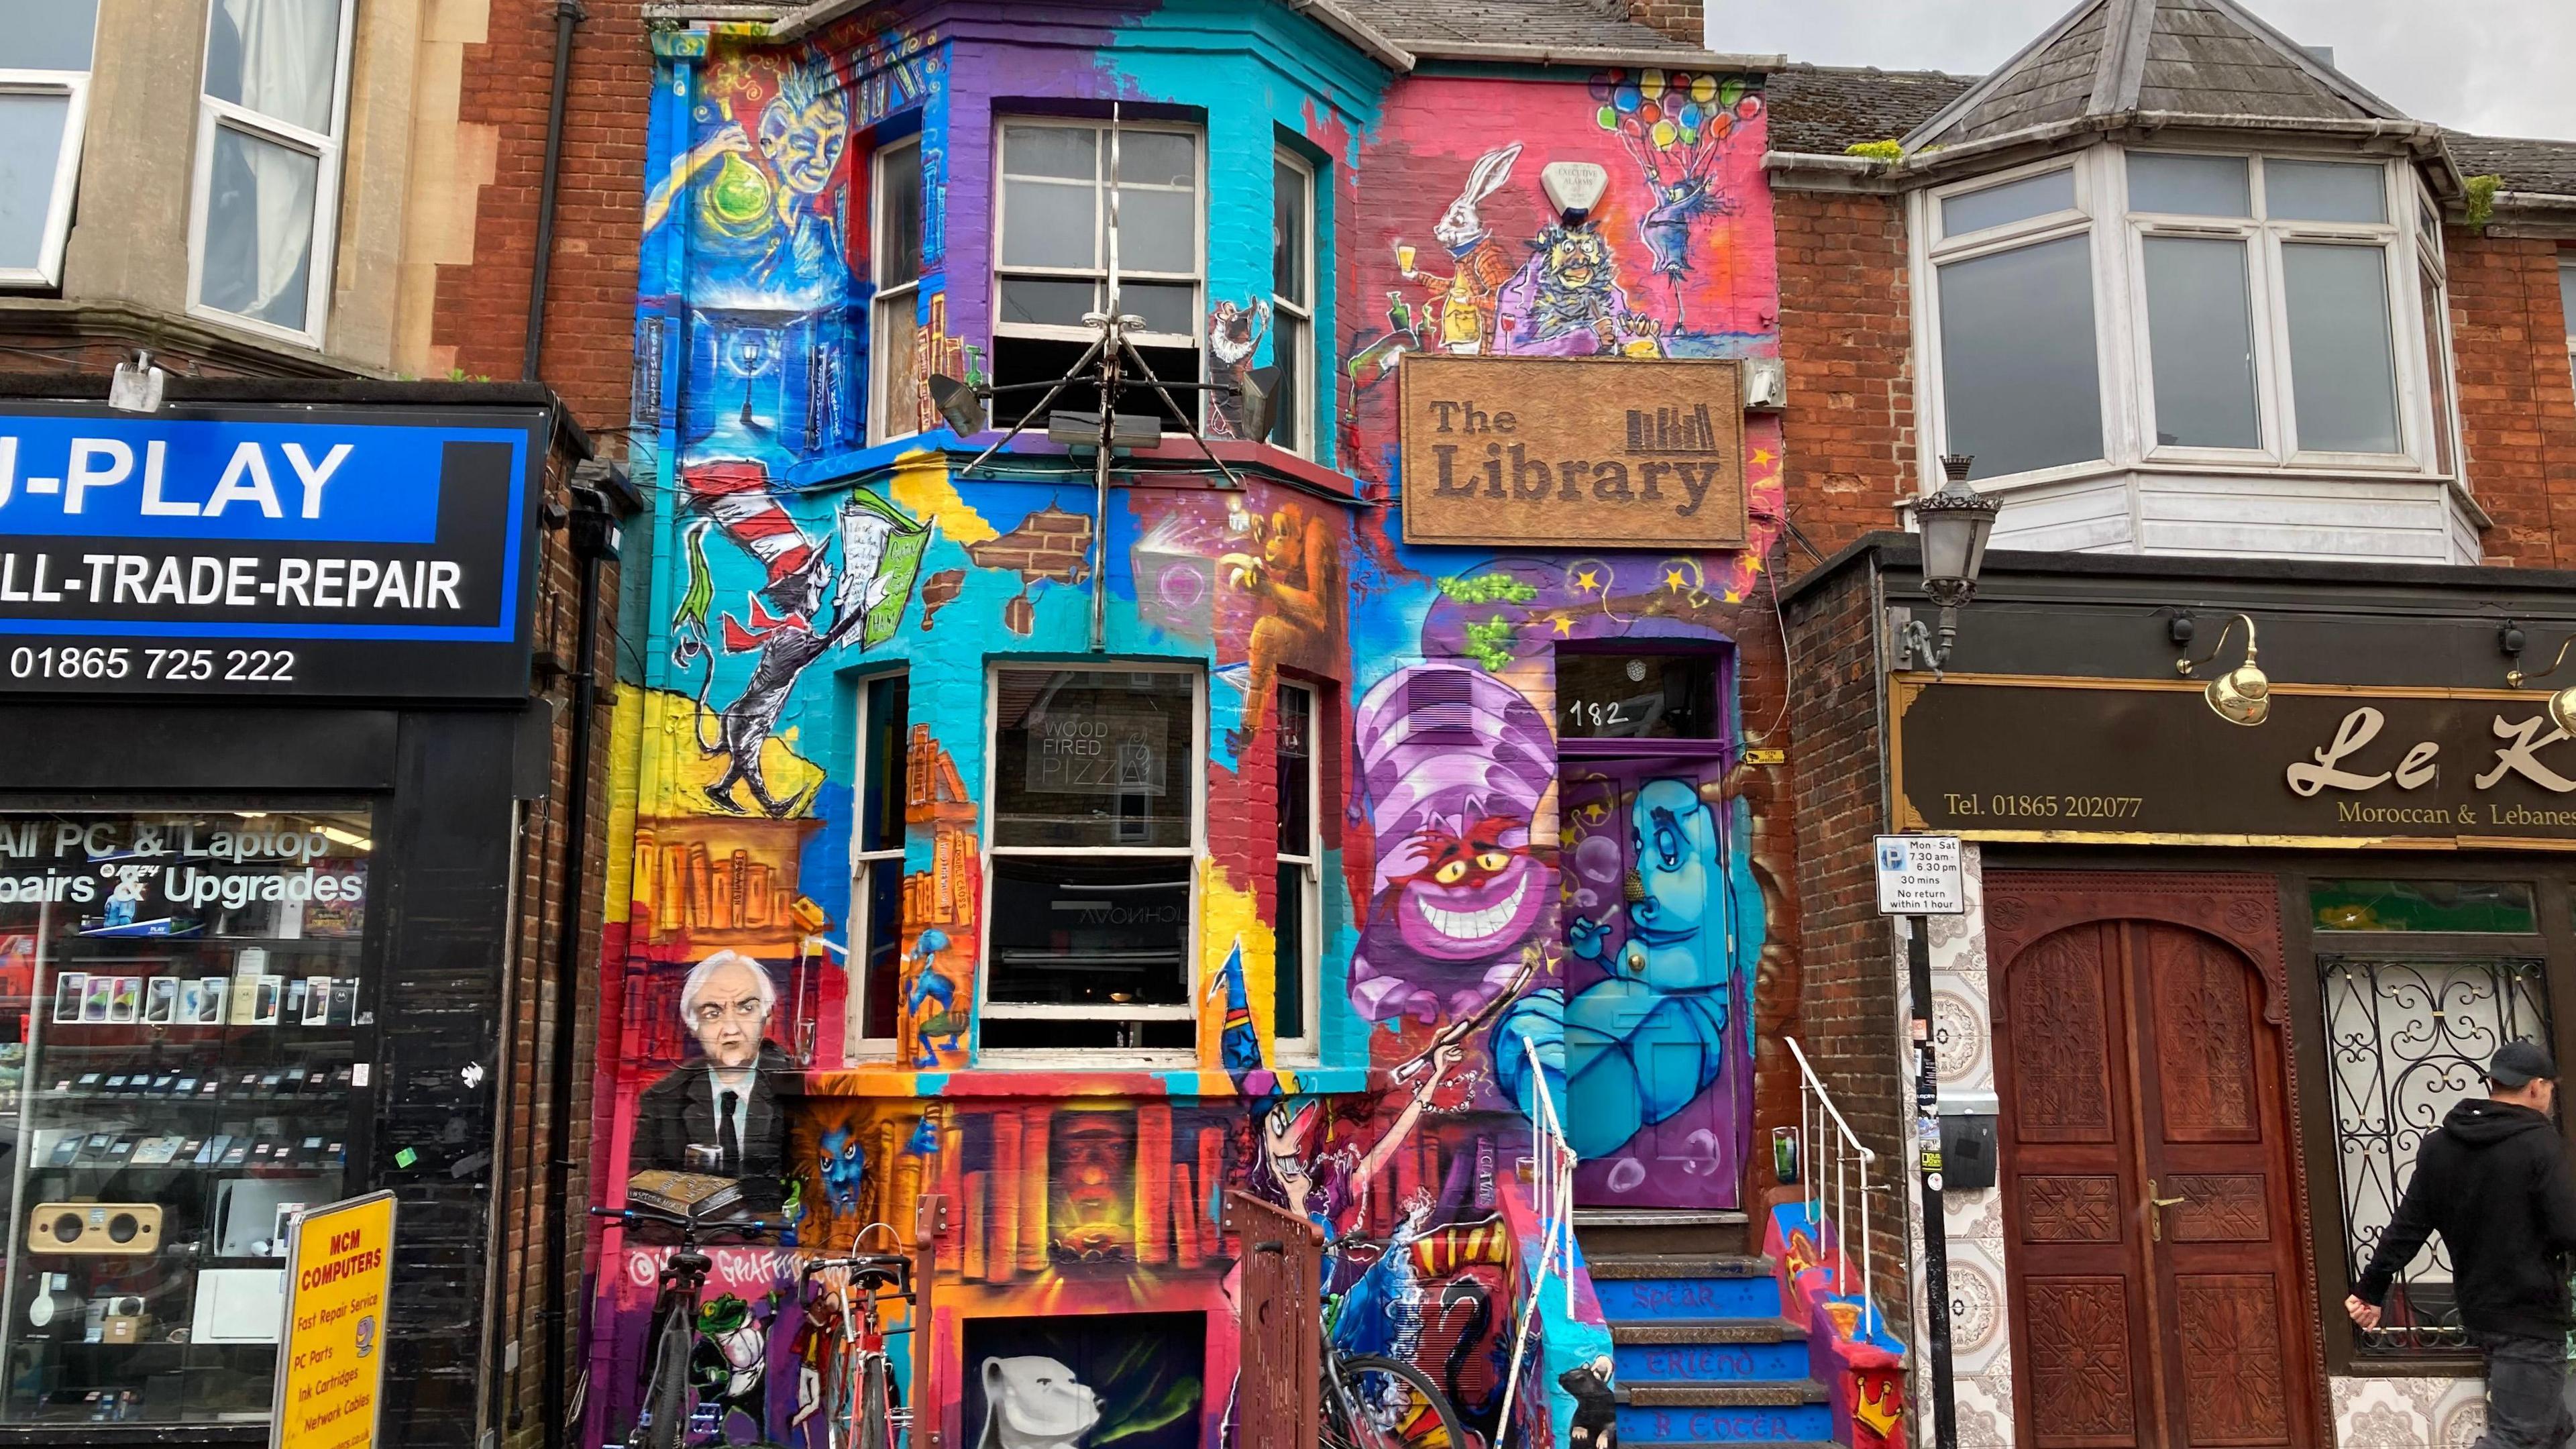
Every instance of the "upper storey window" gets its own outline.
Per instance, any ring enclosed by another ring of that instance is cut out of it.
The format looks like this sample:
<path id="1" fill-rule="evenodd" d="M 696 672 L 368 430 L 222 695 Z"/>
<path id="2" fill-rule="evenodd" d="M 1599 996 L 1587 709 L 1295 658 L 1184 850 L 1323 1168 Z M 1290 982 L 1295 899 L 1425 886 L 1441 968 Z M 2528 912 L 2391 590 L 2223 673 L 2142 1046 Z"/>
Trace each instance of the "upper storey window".
<path id="1" fill-rule="evenodd" d="M 199 111 L 191 215 L 191 306 L 306 345 L 320 345 L 329 296 L 354 0 L 211 0 Z"/>
<path id="2" fill-rule="evenodd" d="M 1976 478 L 2147 462 L 2205 466 L 2450 471 L 2453 460 L 2440 234 L 2397 166 L 2379 162 L 2098 148 L 1999 179 L 1984 178 L 1934 192 L 1927 205 L 1941 452 L 1973 454 Z"/>
<path id="3" fill-rule="evenodd" d="M 78 169 L 96 17 L 96 0 L 0 0 L 0 22 L 9 38 L 0 47 L 0 285 L 58 285 Z"/>
<path id="4" fill-rule="evenodd" d="M 1146 324 L 1130 337 L 1158 378 L 1169 383 L 1199 381 L 1203 277 L 1201 145 L 1196 131 L 1162 125 L 1049 122 L 1009 121 L 1002 126 L 992 377 L 997 385 L 1048 381 L 1066 375 L 1097 335 L 1083 316 L 1106 309 L 1114 260 L 1120 310 Z M 994 401 L 1004 426 L 1035 406 L 1043 393 L 1005 394 Z M 1096 408 L 1092 390 L 1069 388 L 1053 408 Z M 1148 411 L 1132 397 L 1121 404 L 1123 411 Z M 1176 394 L 1181 407 L 1194 407 L 1194 394 Z"/>

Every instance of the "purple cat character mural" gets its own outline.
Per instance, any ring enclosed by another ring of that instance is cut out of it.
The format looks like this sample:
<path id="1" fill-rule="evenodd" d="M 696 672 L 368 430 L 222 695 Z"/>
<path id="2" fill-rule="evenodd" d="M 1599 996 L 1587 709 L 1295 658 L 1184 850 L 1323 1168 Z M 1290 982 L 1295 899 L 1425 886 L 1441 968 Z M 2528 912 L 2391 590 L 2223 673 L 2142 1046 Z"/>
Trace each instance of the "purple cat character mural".
<path id="1" fill-rule="evenodd" d="M 1397 672 L 1367 692 L 1357 714 L 1357 742 L 1375 847 L 1372 906 L 1352 968 L 1351 999 L 1367 1020 L 1386 1021 L 1408 1013 L 1426 1024 L 1471 1017 L 1506 988 L 1520 971 L 1520 946 L 1542 918 L 1551 886 L 1549 869 L 1530 854 L 1531 818 L 1554 775 L 1553 742 L 1545 716 L 1511 686 L 1477 669 L 1433 662 Z"/>

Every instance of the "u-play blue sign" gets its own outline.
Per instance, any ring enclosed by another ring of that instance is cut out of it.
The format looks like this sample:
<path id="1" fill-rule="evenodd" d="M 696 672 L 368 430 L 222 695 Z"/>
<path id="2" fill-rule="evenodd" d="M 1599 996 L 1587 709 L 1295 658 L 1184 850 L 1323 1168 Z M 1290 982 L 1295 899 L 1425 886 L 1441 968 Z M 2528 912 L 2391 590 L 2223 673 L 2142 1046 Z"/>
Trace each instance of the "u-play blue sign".
<path id="1" fill-rule="evenodd" d="M 516 696 L 525 693 L 533 512 L 547 445 L 543 410 L 187 407 L 142 416 L 76 404 L 0 403 L 0 689 L 52 691 Z"/>

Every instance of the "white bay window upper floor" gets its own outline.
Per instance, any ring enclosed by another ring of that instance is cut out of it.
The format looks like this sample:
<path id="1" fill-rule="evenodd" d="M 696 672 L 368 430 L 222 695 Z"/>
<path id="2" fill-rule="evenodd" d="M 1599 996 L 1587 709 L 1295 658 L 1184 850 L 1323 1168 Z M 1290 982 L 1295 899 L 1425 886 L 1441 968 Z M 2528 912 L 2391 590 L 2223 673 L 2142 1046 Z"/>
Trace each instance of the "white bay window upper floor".
<path id="1" fill-rule="evenodd" d="M 1918 192 L 1914 200 L 1917 345 L 1924 367 L 1925 475 L 1943 453 L 1972 456 L 1971 477 L 2004 501 L 1996 547 L 2475 561 L 2477 516 L 2458 466 L 2440 230 L 2432 204 L 2404 162 L 2348 155 L 2104 146 Z"/>

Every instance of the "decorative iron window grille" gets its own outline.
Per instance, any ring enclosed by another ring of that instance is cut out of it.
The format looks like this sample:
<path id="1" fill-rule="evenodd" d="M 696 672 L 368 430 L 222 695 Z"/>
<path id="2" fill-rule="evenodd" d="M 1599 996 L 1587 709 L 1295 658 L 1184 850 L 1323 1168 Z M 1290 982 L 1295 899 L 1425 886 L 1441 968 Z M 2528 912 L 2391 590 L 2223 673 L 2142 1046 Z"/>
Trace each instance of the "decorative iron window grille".
<path id="1" fill-rule="evenodd" d="M 2347 1243 L 2347 1281 L 2356 1281 L 2376 1248 L 2413 1174 L 2418 1149 L 2457 1101 L 2484 1090 L 2481 1067 L 2498 1047 L 2519 1037 L 2550 1039 L 2544 962 L 2525 958 L 2442 960 L 2320 956 L 2319 965 L 2338 1171 Z M 2437 1234 L 2397 1278 L 2380 1330 L 2358 1332 L 2360 1353 L 2373 1358 L 2438 1357 L 2466 1352 L 2467 1340 L 2458 1316 L 2448 1247 Z"/>

